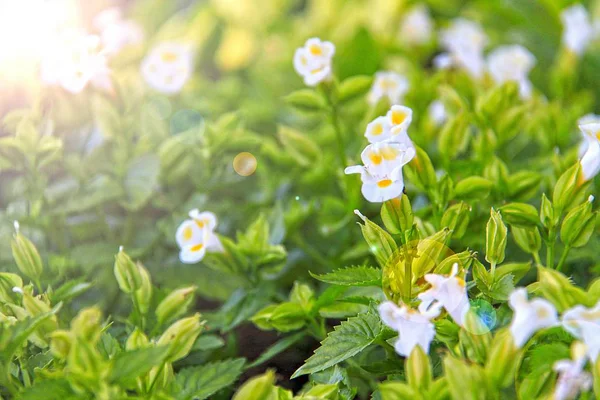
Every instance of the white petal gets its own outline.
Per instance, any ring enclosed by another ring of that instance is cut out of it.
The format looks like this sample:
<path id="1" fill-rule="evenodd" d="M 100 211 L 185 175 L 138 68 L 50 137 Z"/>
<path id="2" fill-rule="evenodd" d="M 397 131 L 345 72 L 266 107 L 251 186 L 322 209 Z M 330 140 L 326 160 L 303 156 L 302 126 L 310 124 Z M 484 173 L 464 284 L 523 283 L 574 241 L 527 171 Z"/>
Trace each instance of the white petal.
<path id="1" fill-rule="evenodd" d="M 203 259 L 206 253 L 206 247 L 200 244 L 196 245 L 189 245 L 182 248 L 180 252 L 180 259 L 182 263 L 191 264 L 197 263 Z"/>
<path id="2" fill-rule="evenodd" d="M 193 220 L 186 220 L 181 223 L 176 232 L 176 240 L 179 247 L 182 248 L 189 245 L 193 243 L 198 243 L 203 241 L 203 232 Z"/>
<path id="3" fill-rule="evenodd" d="M 589 180 L 596 176 L 600 171 L 600 142 L 596 141 L 588 143 L 588 147 L 585 153 L 581 159 L 582 175 L 585 181 Z"/>

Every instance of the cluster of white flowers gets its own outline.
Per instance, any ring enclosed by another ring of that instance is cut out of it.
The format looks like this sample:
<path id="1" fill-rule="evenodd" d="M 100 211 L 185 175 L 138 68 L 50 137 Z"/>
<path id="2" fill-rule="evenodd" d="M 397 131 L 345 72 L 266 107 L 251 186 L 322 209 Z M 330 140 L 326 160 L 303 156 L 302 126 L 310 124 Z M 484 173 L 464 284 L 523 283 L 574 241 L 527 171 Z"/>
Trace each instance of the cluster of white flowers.
<path id="1" fill-rule="evenodd" d="M 583 136 L 583 141 L 580 147 L 581 180 L 588 181 L 597 175 L 600 171 L 600 116 L 588 115 L 583 117 L 579 121 L 580 125 L 579 126 Z"/>
<path id="2" fill-rule="evenodd" d="M 383 98 L 387 98 L 392 105 L 398 104 L 402 102 L 404 96 L 409 88 L 409 83 L 406 77 L 397 73 L 389 71 L 380 71 L 375 74 L 375 79 L 368 95 L 368 101 L 371 105 L 375 105 Z"/>
<path id="3" fill-rule="evenodd" d="M 561 13 L 561 19 L 563 26 L 562 42 L 564 46 L 578 56 L 582 55 L 597 34 L 597 30 L 592 23 L 589 13 L 582 4 L 576 4 L 564 9 Z"/>
<path id="4" fill-rule="evenodd" d="M 152 48 L 142 62 L 141 67 L 141 72 L 144 79 L 148 85 L 157 91 L 166 94 L 174 94 L 180 92 L 185 84 L 192 77 L 193 67 L 193 52 L 191 46 L 183 43 L 173 42 L 162 42 Z"/>
<path id="5" fill-rule="evenodd" d="M 113 7 L 105 10 L 98 14 L 94 19 L 94 26 L 100 33 L 100 37 L 104 48 L 109 54 L 113 54 L 117 53 L 126 46 L 140 44 L 144 38 L 144 33 L 140 25 L 134 21 L 129 19 L 125 19 L 121 9 L 117 7 Z"/>
<path id="6" fill-rule="evenodd" d="M 95 35 L 84 35 L 78 32 L 68 32 L 63 35 L 61 41 L 44 56 L 40 65 L 42 82 L 47 85 L 57 85 L 72 93 L 78 93 L 82 91 L 90 84 L 95 88 L 107 91 L 112 90 L 112 86 L 106 53 L 102 48 L 100 38 Z"/>
<path id="7" fill-rule="evenodd" d="M 458 18 L 452 22 L 450 26 L 440 32 L 440 40 L 447 53 L 439 54 L 434 60 L 435 66 L 440 69 L 444 69 L 453 66 L 465 69 L 473 78 L 478 79 L 482 78 L 485 71 L 485 64 L 483 52 L 488 40 L 481 26 L 477 23 L 466 19 Z"/>
<path id="8" fill-rule="evenodd" d="M 487 62 L 488 71 L 497 84 L 502 84 L 511 81 L 519 83 L 520 94 L 522 98 L 526 99 L 530 97 L 532 89 L 531 83 L 528 78 L 529 73 L 536 63 L 536 59 L 531 52 L 522 46 L 518 45 L 510 45 L 506 46 L 501 46 L 497 48 L 488 55 Z"/>
<path id="9" fill-rule="evenodd" d="M 430 345 L 435 335 L 435 327 L 431 320 L 438 317 L 443 307 L 458 325 L 462 325 L 466 314 L 470 308 L 465 281 L 458 274 L 458 264 L 454 264 L 450 275 L 429 274 L 425 275 L 426 281 L 431 284 L 431 288 L 418 296 L 421 301 L 417 311 L 404 305 L 400 307 L 390 301 L 384 302 L 378 307 L 382 322 L 399 333 L 399 337 L 394 346 L 396 351 L 400 355 L 408 357 L 417 344 L 428 354 Z"/>
<path id="10" fill-rule="evenodd" d="M 412 120 L 412 109 L 399 105 L 394 105 L 385 116 L 378 117 L 367 125 L 365 136 L 371 144 L 366 147 L 361 154 L 362 165 L 350 166 L 345 169 L 346 174 L 360 173 L 362 182 L 362 194 L 369 202 L 384 202 L 403 195 L 404 185 L 402 168 L 412 160 L 416 154 L 415 148 L 407 133 L 408 128 Z"/>
<path id="11" fill-rule="evenodd" d="M 214 231 L 217 224 L 216 216 L 210 212 L 201 212 L 197 209 L 193 209 L 189 213 L 190 218 L 181 223 L 176 232 L 176 239 L 177 243 L 180 248 L 180 258 L 181 262 L 189 264 L 197 263 L 203 259 L 207 251 L 218 252 L 222 252 L 223 248 L 221 243 Z"/>
<path id="12" fill-rule="evenodd" d="M 335 46 L 330 42 L 326 41 L 322 41 L 318 38 L 311 38 L 306 41 L 304 46 L 296 50 L 293 61 L 294 67 L 298 74 L 302 76 L 306 85 L 311 86 L 315 86 L 321 82 L 330 78 L 332 73 L 332 59 L 335 52 Z"/>

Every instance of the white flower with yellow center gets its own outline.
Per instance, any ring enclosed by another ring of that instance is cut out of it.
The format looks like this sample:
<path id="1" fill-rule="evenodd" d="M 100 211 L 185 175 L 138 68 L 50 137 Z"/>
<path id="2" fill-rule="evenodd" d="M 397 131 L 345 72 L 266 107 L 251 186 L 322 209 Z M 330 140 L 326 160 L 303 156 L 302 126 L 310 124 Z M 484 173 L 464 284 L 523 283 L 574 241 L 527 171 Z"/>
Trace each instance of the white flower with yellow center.
<path id="1" fill-rule="evenodd" d="M 588 12 L 584 6 L 580 4 L 576 4 L 561 11 L 561 19 L 563 26 L 562 42 L 565 47 L 577 55 L 582 55 L 585 51 L 594 36 L 594 29 Z"/>
<path id="2" fill-rule="evenodd" d="M 405 77 L 395 72 L 382 71 L 376 73 L 373 84 L 368 95 L 368 102 L 373 105 L 377 104 L 381 99 L 387 97 L 391 105 L 400 103 L 409 88 L 409 82 Z"/>
<path id="3" fill-rule="evenodd" d="M 600 353 L 600 301 L 592 308 L 586 308 L 580 305 L 574 307 L 566 311 L 562 317 L 562 326 L 575 337 L 583 341 L 586 347 L 587 353 L 591 361 L 595 363 Z"/>
<path id="4" fill-rule="evenodd" d="M 311 38 L 306 41 L 304 46 L 296 50 L 293 61 L 294 67 L 298 74 L 302 76 L 306 85 L 310 86 L 314 86 L 330 77 L 332 73 L 332 59 L 335 52 L 335 46 L 330 42 L 326 41 L 322 41 L 318 38 Z"/>
<path id="5" fill-rule="evenodd" d="M 558 325 L 558 318 L 556 309 L 551 303 L 544 299 L 536 298 L 529 302 L 526 288 L 518 288 L 513 291 L 509 298 L 509 305 L 514 313 L 509 329 L 515 344 L 519 349 L 529 340 L 534 333 L 541 329 Z"/>
<path id="6" fill-rule="evenodd" d="M 470 305 L 467 294 L 467 290 L 465 282 L 462 278 L 458 276 L 458 264 L 454 263 L 451 273 L 448 277 L 437 274 L 426 274 L 424 279 L 432 285 L 430 289 L 418 295 L 421 302 L 418 309 L 422 312 L 428 310 L 433 304 L 440 303 L 457 324 L 462 326 L 464 318 L 470 307 Z"/>
<path id="7" fill-rule="evenodd" d="M 116 54 L 122 49 L 127 46 L 141 43 L 144 38 L 143 30 L 139 24 L 132 20 L 124 19 L 121 10 L 117 7 L 113 7 L 100 12 L 94 19 L 94 26 L 99 31 L 103 46 L 109 54 Z"/>
<path id="8" fill-rule="evenodd" d="M 497 84 L 501 84 L 511 81 L 518 83 L 521 97 L 525 99 L 530 97 L 532 88 L 531 83 L 528 78 L 529 73 L 536 63 L 535 57 L 525 47 L 518 45 L 511 45 L 507 46 L 501 46 L 497 48 L 488 55 L 487 62 L 489 73 Z"/>
<path id="9" fill-rule="evenodd" d="M 426 6 L 420 4 L 413 7 L 404 17 L 401 23 L 400 30 L 400 36 L 399 40 L 402 42 L 413 45 L 419 45 L 427 43 L 431 40 L 433 25 L 429 12 Z"/>
<path id="10" fill-rule="evenodd" d="M 180 92 L 185 84 L 191 76 L 193 71 L 193 54 L 190 46 L 185 44 L 172 42 L 163 42 L 154 47 L 144 59 L 141 65 L 141 72 L 144 79 L 149 86 L 162 93 L 169 94 L 174 94 Z"/>
<path id="11" fill-rule="evenodd" d="M 216 216 L 210 212 L 200 212 L 196 209 L 189 211 L 189 219 L 184 221 L 178 228 L 176 234 L 176 239 L 177 243 L 180 248 L 180 260 L 184 263 L 197 263 L 203 259 L 207 251 L 222 252 L 223 248 L 221 243 L 214 231 L 217 224 Z"/>
<path id="12" fill-rule="evenodd" d="M 346 174 L 360 173 L 362 184 L 361 192 L 366 199 L 371 202 L 384 202 L 401 196 L 404 188 L 402 172 L 402 167 L 415 157 L 415 151 L 414 147 L 401 143 L 380 142 L 369 145 L 360 155 L 364 165 L 350 166 L 345 169 Z"/>
<path id="13" fill-rule="evenodd" d="M 600 122 L 594 122 L 581 125 L 579 127 L 583 135 L 584 142 L 580 147 L 580 152 L 583 153 L 580 160 L 581 168 L 581 178 L 583 181 L 587 181 L 595 177 L 600 171 Z"/>
<path id="14" fill-rule="evenodd" d="M 450 27 L 440 32 L 441 42 L 448 53 L 438 56 L 434 63 L 439 67 L 457 66 L 464 69 L 473 77 L 477 79 L 481 78 L 483 74 L 485 65 L 483 55 L 483 51 L 487 43 L 487 37 L 478 23 L 466 19 L 458 18 L 452 22 Z"/>
<path id="15" fill-rule="evenodd" d="M 390 134 L 388 140 L 392 142 L 396 142 L 406 144 L 412 146 L 412 143 L 409 138 L 407 132 L 412 120 L 412 110 L 408 107 L 400 105 L 393 105 L 386 115 L 390 128 Z"/>
<path id="16" fill-rule="evenodd" d="M 365 136 L 370 143 L 375 143 L 385 141 L 390 138 L 391 131 L 391 125 L 388 118 L 385 116 L 376 117 L 372 122 L 368 124 L 366 129 Z"/>
<path id="17" fill-rule="evenodd" d="M 409 308 L 405 306 L 399 307 L 392 302 L 387 301 L 380 304 L 378 309 L 383 323 L 399 333 L 399 337 L 394 346 L 397 353 L 402 356 L 408 357 L 416 345 L 420 346 L 425 353 L 429 352 L 430 345 L 435 335 L 435 327 L 431 320 L 439 315 L 441 306 L 440 304 L 433 305 L 424 313 Z"/>
<path id="18" fill-rule="evenodd" d="M 565 359 L 557 361 L 553 366 L 554 371 L 558 372 L 558 379 L 555 387 L 553 400 L 571 400 L 576 398 L 580 392 L 586 392 L 590 390 L 593 383 L 593 379 L 591 374 L 584 370 L 586 362 L 585 356 L 574 360 Z"/>

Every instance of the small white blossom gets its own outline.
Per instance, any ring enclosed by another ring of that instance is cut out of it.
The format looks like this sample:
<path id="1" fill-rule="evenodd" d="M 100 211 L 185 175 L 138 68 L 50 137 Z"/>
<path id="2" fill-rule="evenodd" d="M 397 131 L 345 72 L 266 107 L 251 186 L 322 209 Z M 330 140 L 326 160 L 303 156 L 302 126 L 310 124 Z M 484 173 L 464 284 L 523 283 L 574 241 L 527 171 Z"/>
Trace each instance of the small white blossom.
<path id="1" fill-rule="evenodd" d="M 487 60 L 488 69 L 492 77 L 497 84 L 502 84 L 506 82 L 513 81 L 519 84 L 520 94 L 522 98 L 526 99 L 531 96 L 531 83 L 528 78 L 529 73 L 536 63 L 535 57 L 525 47 L 518 45 L 511 45 L 507 46 L 500 46 L 490 53 Z"/>
<path id="2" fill-rule="evenodd" d="M 408 80 L 403 76 L 394 72 L 382 71 L 376 73 L 373 84 L 368 95 L 368 100 L 370 104 L 375 105 L 383 98 L 387 97 L 392 105 L 400 103 L 408 90 L 409 86 Z"/>
<path id="3" fill-rule="evenodd" d="M 515 344 L 519 349 L 529 340 L 534 333 L 541 329 L 554 326 L 558 324 L 558 318 L 556 309 L 551 303 L 544 299 L 540 298 L 535 298 L 529 302 L 526 288 L 518 288 L 513 291 L 509 298 L 509 305 L 514 313 L 509 329 Z"/>
<path id="4" fill-rule="evenodd" d="M 390 134 L 389 141 L 407 144 L 413 146 L 408 136 L 407 131 L 412 121 L 412 110 L 408 107 L 400 105 L 393 105 L 386 115 L 386 116 L 390 125 Z"/>
<path id="5" fill-rule="evenodd" d="M 420 346 L 425 353 L 429 352 L 430 345 L 435 335 L 435 327 L 431 320 L 439 315 L 440 311 L 441 305 L 433 305 L 429 310 L 424 313 L 411 309 L 405 306 L 399 307 L 392 302 L 388 301 L 379 304 L 379 311 L 381 319 L 383 323 L 399 333 L 399 337 L 394 346 L 397 353 L 405 357 L 410 355 L 415 346 Z"/>
<path id="6" fill-rule="evenodd" d="M 385 141 L 390 138 L 391 123 L 390 123 L 388 118 L 384 116 L 380 116 L 375 119 L 367 125 L 366 131 L 364 136 L 367 138 L 370 143 L 375 143 Z"/>
<path id="7" fill-rule="evenodd" d="M 401 23 L 400 30 L 400 40 L 405 43 L 412 45 L 420 45 L 429 42 L 431 39 L 433 27 L 433 23 L 426 5 L 420 4 L 413 7 L 404 17 Z"/>
<path id="8" fill-rule="evenodd" d="M 181 223 L 176 232 L 176 241 L 181 250 L 180 253 L 180 260 L 184 263 L 197 263 L 203 259 L 207 251 L 222 252 L 223 248 L 221 243 L 214 231 L 217 224 L 216 216 L 210 212 L 200 212 L 196 209 L 189 211 L 189 219 Z"/>
<path id="9" fill-rule="evenodd" d="M 458 18 L 452 22 L 450 27 L 440 32 L 440 38 L 442 44 L 448 53 L 441 55 L 441 60 L 434 61 L 437 66 L 444 66 L 453 65 L 465 69 L 473 78 L 478 79 L 482 77 L 485 66 L 485 62 L 483 56 L 483 51 L 487 43 L 487 37 L 479 24 L 469 20 Z"/>
<path id="10" fill-rule="evenodd" d="M 143 30 L 139 24 L 132 20 L 124 19 L 121 10 L 117 7 L 113 7 L 100 12 L 94 19 L 94 25 L 99 32 L 104 47 L 108 53 L 113 54 L 117 53 L 126 46 L 138 44 L 142 42 L 144 38 Z"/>
<path id="11" fill-rule="evenodd" d="M 589 123 L 581 125 L 579 127 L 583 135 L 583 143 L 580 147 L 580 153 L 582 153 L 580 161 L 582 174 L 582 178 L 584 181 L 588 181 L 597 175 L 600 171 L 600 125 L 599 121 L 594 123 Z"/>
<path id="12" fill-rule="evenodd" d="M 582 55 L 585 51 L 594 36 L 594 28 L 591 22 L 589 14 L 585 7 L 581 4 L 576 4 L 561 11 L 561 19 L 563 26 L 562 42 L 565 47 L 577 55 Z"/>
<path id="13" fill-rule="evenodd" d="M 463 325 L 464 318 L 470 307 L 465 281 L 458 276 L 458 265 L 456 262 L 452 267 L 451 274 L 447 277 L 437 274 L 426 274 L 424 279 L 432 285 L 430 289 L 418 295 L 418 298 L 422 301 L 419 307 L 419 311 L 423 312 L 429 309 L 433 304 L 440 303 L 458 325 Z"/>
<path id="14" fill-rule="evenodd" d="M 193 54 L 190 46 L 185 44 L 172 42 L 162 42 L 152 49 L 142 62 L 141 67 L 141 72 L 144 79 L 152 88 L 162 93 L 169 94 L 174 94 L 180 92 L 185 84 L 191 76 L 193 71 Z"/>
<path id="15" fill-rule="evenodd" d="M 293 61 L 294 67 L 298 74 L 302 76 L 306 85 L 311 86 L 315 86 L 319 83 L 330 78 L 332 71 L 332 59 L 335 52 L 335 46 L 330 42 L 326 41 L 322 41 L 318 38 L 311 38 L 306 41 L 304 46 L 296 50 Z"/>
<path id="16" fill-rule="evenodd" d="M 576 306 L 564 312 L 562 319 L 562 324 L 564 328 L 577 338 L 583 341 L 587 350 L 587 354 L 591 361 L 595 363 L 600 353 L 600 324 L 600 301 L 592 308 L 586 308 L 581 305 Z"/>
<path id="17" fill-rule="evenodd" d="M 436 126 L 441 126 L 447 119 L 447 114 L 446 109 L 443 103 L 439 100 L 436 100 L 429 104 L 428 113 L 431 120 Z"/>
<path id="18" fill-rule="evenodd" d="M 592 388 L 593 380 L 591 374 L 584 370 L 586 359 L 582 357 L 575 360 L 566 359 L 557 361 L 553 366 L 554 371 L 558 372 L 558 379 L 555 387 L 553 400 L 572 400 L 576 398 L 581 390 L 582 393 L 588 391 Z"/>

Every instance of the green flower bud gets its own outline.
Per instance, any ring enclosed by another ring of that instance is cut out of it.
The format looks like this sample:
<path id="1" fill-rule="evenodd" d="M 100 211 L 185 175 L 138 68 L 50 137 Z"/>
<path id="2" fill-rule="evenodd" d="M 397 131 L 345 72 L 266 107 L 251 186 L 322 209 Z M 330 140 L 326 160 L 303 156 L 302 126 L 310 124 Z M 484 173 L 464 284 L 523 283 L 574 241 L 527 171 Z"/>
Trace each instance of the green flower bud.
<path id="1" fill-rule="evenodd" d="M 92 307 L 81 310 L 79 313 L 71 322 L 71 331 L 77 336 L 91 343 L 95 343 L 99 340 L 102 329 L 101 322 L 102 324 L 102 313 L 100 309 L 96 307 Z"/>
<path id="2" fill-rule="evenodd" d="M 487 375 L 496 387 L 503 388 L 511 384 L 515 377 L 516 372 L 522 356 L 523 352 L 518 349 L 514 343 L 513 339 L 508 330 L 504 329 L 496 333 L 491 345 L 485 367 Z"/>
<path id="3" fill-rule="evenodd" d="M 523 227 L 536 226 L 539 222 L 538 212 L 536 208 L 529 204 L 523 203 L 518 203 L 514 202 L 503 206 L 498 210 L 502 213 L 502 217 L 505 222 L 513 226 Z"/>
<path id="4" fill-rule="evenodd" d="M 161 325 L 165 322 L 176 318 L 185 313 L 192 302 L 194 298 L 194 293 L 196 289 L 196 285 L 179 289 L 172 292 L 160 302 L 155 311 L 159 325 Z"/>
<path id="5" fill-rule="evenodd" d="M 508 82 L 502 85 L 494 87 L 482 96 L 480 96 L 476 104 L 476 113 L 487 120 L 496 120 L 500 110 L 505 110 L 508 105 L 512 105 L 516 101 L 519 92 L 518 85 L 514 82 Z"/>
<path id="6" fill-rule="evenodd" d="M 13 288 L 23 288 L 23 282 L 20 276 L 15 274 L 9 273 L 0 273 L 0 302 L 7 303 L 13 303 L 13 304 L 18 302 L 18 297 Z"/>
<path id="7" fill-rule="evenodd" d="M 51 312 L 51 308 L 47 301 L 43 301 L 42 296 L 35 296 L 35 297 L 25 291 L 23 294 L 23 305 L 26 311 L 32 316 L 36 316 L 44 314 Z M 58 324 L 57 317 L 53 315 L 42 323 L 38 329 L 38 333 L 43 337 L 52 332 L 58 328 Z"/>
<path id="8" fill-rule="evenodd" d="M 405 368 L 408 384 L 419 391 L 424 390 L 428 390 L 432 380 L 432 371 L 429 358 L 422 348 L 418 345 L 413 348 L 413 349 L 409 357 L 405 361 Z"/>
<path id="9" fill-rule="evenodd" d="M 470 219 L 469 215 L 471 208 L 468 204 L 461 202 L 453 205 L 448 208 L 443 215 L 441 221 L 441 226 L 446 227 L 452 231 L 452 237 L 456 239 L 460 239 L 465 233 Z"/>
<path id="10" fill-rule="evenodd" d="M 492 208 L 491 211 L 491 216 L 486 227 L 486 253 L 485 260 L 491 264 L 499 264 L 504 260 L 507 237 L 507 229 L 503 222 L 500 213 Z"/>
<path id="11" fill-rule="evenodd" d="M 464 275 L 467 270 L 471 267 L 471 265 L 476 258 L 477 253 L 469 250 L 448 256 L 437 265 L 432 273 L 443 275 L 450 275 L 454 264 L 458 264 L 459 268 L 459 274 L 460 276 Z"/>
<path id="12" fill-rule="evenodd" d="M 584 246 L 589 240 L 594 231 L 596 223 L 596 213 L 592 213 L 592 206 L 593 196 L 590 196 L 588 200 L 579 206 L 571 210 L 566 216 L 562 224 L 560 233 L 561 239 L 566 246 L 575 248 Z"/>
<path id="13" fill-rule="evenodd" d="M 126 342 L 126 350 L 130 351 L 131 350 L 148 347 L 149 343 L 149 340 L 145 334 L 140 330 L 136 328 L 129 336 Z"/>
<path id="14" fill-rule="evenodd" d="M 579 188 L 578 179 L 580 172 L 580 163 L 576 163 L 575 165 L 563 173 L 558 180 L 554 189 L 553 196 L 553 201 L 556 215 L 561 215 L 564 210 L 569 208 L 573 201 Z"/>
<path id="15" fill-rule="evenodd" d="M 67 358 L 71 349 L 73 340 L 72 334 L 68 331 L 64 330 L 55 330 L 50 336 L 51 340 L 50 345 L 50 349 L 53 355 L 58 358 L 63 359 Z"/>
<path id="16" fill-rule="evenodd" d="M 185 357 L 189 352 L 198 336 L 203 328 L 203 323 L 200 322 L 200 314 L 195 314 L 194 316 L 182 319 L 172 324 L 163 334 L 159 339 L 157 343 L 158 346 L 165 345 L 170 345 L 170 352 L 166 359 L 167 361 L 172 362 Z"/>
<path id="17" fill-rule="evenodd" d="M 502 190 L 506 189 L 509 175 L 507 166 L 503 161 L 496 157 L 494 157 L 490 163 L 485 166 L 484 173 L 484 177 L 494 184 Z"/>
<path id="18" fill-rule="evenodd" d="M 142 278 L 138 267 L 124 251 L 122 247 L 121 247 L 116 257 L 114 267 L 114 273 L 121 290 L 126 293 L 131 293 L 139 289 L 142 284 Z"/>
<path id="19" fill-rule="evenodd" d="M 408 196 L 404 195 L 403 196 L 384 202 L 381 211 L 381 218 L 387 230 L 393 234 L 402 234 L 411 229 L 413 225 L 414 217 Z"/>
<path id="20" fill-rule="evenodd" d="M 490 191 L 494 185 L 491 181 L 482 177 L 476 176 L 472 176 L 464 179 L 456 183 L 454 190 L 455 197 L 459 199 L 476 199 L 483 198 L 487 197 Z"/>
<path id="21" fill-rule="evenodd" d="M 526 252 L 531 254 L 536 253 L 540 250 L 541 246 L 541 236 L 537 227 L 520 228 L 520 227 L 513 226 L 511 229 L 512 235 L 515 242 L 518 246 Z"/>
<path id="22" fill-rule="evenodd" d="M 71 348 L 68 354 L 68 364 L 70 372 L 85 379 L 92 379 L 96 380 L 101 376 L 108 373 L 108 369 L 103 366 L 102 357 L 96 349 L 94 345 L 81 338 L 73 338 Z"/>
<path id="23" fill-rule="evenodd" d="M 554 208 L 551 201 L 547 198 L 545 194 L 542 194 L 542 197 L 540 213 L 540 219 L 543 225 L 548 228 L 556 226 L 558 222 L 558 218 L 555 214 Z"/>
<path id="24" fill-rule="evenodd" d="M 19 226 L 18 222 L 15 222 L 16 233 L 11 244 L 13 258 L 14 258 L 20 271 L 34 282 L 38 283 L 43 271 L 43 266 L 41 258 L 34 244 L 27 238 L 19 232 Z"/>
<path id="25" fill-rule="evenodd" d="M 167 363 L 163 366 L 157 366 L 152 368 L 148 374 L 148 382 L 152 384 L 152 389 L 158 391 L 166 389 L 170 385 L 174 378 L 174 374 L 173 367 L 171 363 Z"/>
<path id="26" fill-rule="evenodd" d="M 359 216 L 364 221 L 364 225 L 360 225 L 363 236 L 379 264 L 384 267 L 392 258 L 397 249 L 397 245 L 391 235 L 363 215 L 358 210 L 354 210 L 355 214 Z"/>
<path id="27" fill-rule="evenodd" d="M 261 399 L 266 399 L 277 398 L 277 394 L 275 385 L 275 373 L 271 370 L 267 370 L 267 372 L 262 375 L 254 377 L 246 381 L 237 391 L 231 400 Z"/>
<path id="28" fill-rule="evenodd" d="M 409 180 L 422 190 L 432 187 L 437 184 L 437 177 L 433 166 L 429 157 L 425 151 L 419 147 L 416 147 L 416 154 L 415 156 L 408 165 L 411 168 L 406 168 L 405 172 Z"/>
<path id="29" fill-rule="evenodd" d="M 140 263 L 137 264 L 140 275 L 141 281 L 141 287 L 133 293 L 136 299 L 139 309 L 142 314 L 147 314 L 151 303 L 153 289 L 151 279 L 149 274 L 146 268 Z"/>

